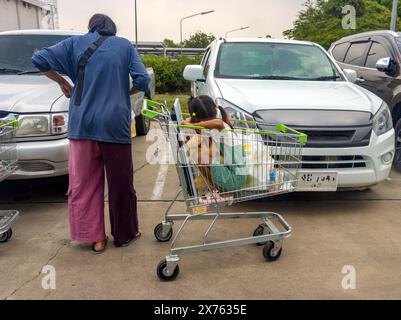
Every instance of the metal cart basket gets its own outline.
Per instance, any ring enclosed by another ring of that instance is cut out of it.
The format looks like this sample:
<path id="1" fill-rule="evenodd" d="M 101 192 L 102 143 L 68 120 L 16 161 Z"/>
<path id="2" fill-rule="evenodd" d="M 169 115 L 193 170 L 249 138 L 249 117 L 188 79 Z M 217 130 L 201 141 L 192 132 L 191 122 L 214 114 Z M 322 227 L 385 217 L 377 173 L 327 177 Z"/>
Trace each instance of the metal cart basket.
<path id="1" fill-rule="evenodd" d="M 263 246 L 263 255 L 268 262 L 278 261 L 282 253 L 282 242 L 291 236 L 292 230 L 290 226 L 280 214 L 269 212 L 258 212 L 228 213 L 222 212 L 223 207 L 230 206 L 234 204 L 294 192 L 298 181 L 298 170 L 301 166 L 303 145 L 307 142 L 307 136 L 284 125 L 271 125 L 253 122 L 247 122 L 245 127 L 243 120 L 232 120 L 239 123 L 239 128 L 220 131 L 210 130 L 190 125 L 181 125 L 176 122 L 177 115 L 171 113 L 165 105 L 148 100 L 144 102 L 143 115 L 159 123 L 166 143 L 172 148 L 163 152 L 170 152 L 175 163 L 182 189 L 175 198 L 166 212 L 164 221 L 155 228 L 154 235 L 159 242 L 169 242 L 173 237 L 173 226 L 176 221 L 183 222 L 172 243 L 170 255 L 157 266 L 157 274 L 161 281 L 172 281 L 176 279 L 180 271 L 178 264 L 182 254 L 198 252 L 222 248 L 255 244 Z M 209 243 L 209 235 L 220 219 L 242 219 L 260 219 L 261 223 L 251 237 Z M 178 241 L 189 222 L 209 219 L 209 225 L 200 244 L 187 246 L 177 246 Z M 175 215 L 170 213 L 171 209 L 182 193 L 187 207 L 186 214 Z"/>
<path id="2" fill-rule="evenodd" d="M 16 141 L 15 139 L 16 135 L 16 131 L 18 127 L 18 120 L 9 120 L 7 121 L 0 121 L 0 183 L 6 179 L 16 170 L 17 166 L 17 158 Z M 12 226 L 19 215 L 19 212 L 14 210 L 10 210 L 6 211 L 0 211 L 0 243 L 4 243 L 11 239 L 12 235 Z"/>

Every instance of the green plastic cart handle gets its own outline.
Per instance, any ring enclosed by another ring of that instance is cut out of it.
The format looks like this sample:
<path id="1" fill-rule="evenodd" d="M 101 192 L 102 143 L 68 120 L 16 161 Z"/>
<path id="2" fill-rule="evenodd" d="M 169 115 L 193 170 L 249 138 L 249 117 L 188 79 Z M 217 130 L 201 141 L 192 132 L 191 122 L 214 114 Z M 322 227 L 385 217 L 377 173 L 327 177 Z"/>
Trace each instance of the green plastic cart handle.
<path id="1" fill-rule="evenodd" d="M 18 128 L 19 125 L 18 120 L 14 120 L 7 122 L 8 123 L 0 124 L 0 129 L 8 126 L 12 126 L 14 128 Z"/>
<path id="2" fill-rule="evenodd" d="M 153 120 L 160 116 L 164 116 L 163 114 L 155 110 L 149 108 L 158 108 L 161 104 L 158 103 L 154 101 L 146 99 L 145 102 L 146 102 L 146 106 L 142 109 L 141 114 L 146 118 Z"/>
<path id="3" fill-rule="evenodd" d="M 308 137 L 307 135 L 289 127 L 283 124 L 280 124 L 276 126 L 276 128 L 277 130 L 283 133 L 287 133 L 288 131 L 293 133 L 299 135 L 298 140 L 298 142 L 305 144 L 308 142 Z"/>

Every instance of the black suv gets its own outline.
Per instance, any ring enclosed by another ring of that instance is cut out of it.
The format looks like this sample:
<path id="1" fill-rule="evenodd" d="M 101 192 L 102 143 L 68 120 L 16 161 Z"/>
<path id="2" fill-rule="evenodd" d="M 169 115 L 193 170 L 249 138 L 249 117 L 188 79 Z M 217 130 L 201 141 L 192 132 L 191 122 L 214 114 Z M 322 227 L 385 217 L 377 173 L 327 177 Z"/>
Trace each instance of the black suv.
<path id="1" fill-rule="evenodd" d="M 396 135 L 396 153 L 394 165 L 401 172 L 401 33 L 389 31 L 376 31 L 353 35 L 342 39 L 332 44 L 329 50 L 330 53 L 343 69 L 352 69 L 356 71 L 358 75 L 357 84 L 374 93 L 385 101 L 389 106 L 392 111 L 393 118 Z"/>

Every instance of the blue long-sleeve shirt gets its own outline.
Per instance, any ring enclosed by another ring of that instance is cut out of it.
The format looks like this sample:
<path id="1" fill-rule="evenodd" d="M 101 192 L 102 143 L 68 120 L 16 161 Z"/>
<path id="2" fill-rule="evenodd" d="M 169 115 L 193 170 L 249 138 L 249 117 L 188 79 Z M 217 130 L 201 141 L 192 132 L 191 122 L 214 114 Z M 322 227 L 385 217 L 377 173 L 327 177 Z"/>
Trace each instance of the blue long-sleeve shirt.
<path id="1" fill-rule="evenodd" d="M 147 92 L 150 79 L 137 51 L 129 41 L 123 38 L 113 36 L 108 38 L 89 60 L 86 66 L 85 73 L 84 89 L 80 106 L 75 106 L 76 85 L 70 100 L 69 121 L 69 139 L 76 140 L 89 140 L 121 144 L 131 144 L 131 105 L 129 93 L 130 89 L 130 75 L 137 90 Z M 96 32 L 69 38 L 53 46 L 37 52 L 32 57 L 33 64 L 42 72 L 52 69 L 66 75 L 76 84 L 79 60 L 90 45 L 98 39 L 100 35 Z"/>

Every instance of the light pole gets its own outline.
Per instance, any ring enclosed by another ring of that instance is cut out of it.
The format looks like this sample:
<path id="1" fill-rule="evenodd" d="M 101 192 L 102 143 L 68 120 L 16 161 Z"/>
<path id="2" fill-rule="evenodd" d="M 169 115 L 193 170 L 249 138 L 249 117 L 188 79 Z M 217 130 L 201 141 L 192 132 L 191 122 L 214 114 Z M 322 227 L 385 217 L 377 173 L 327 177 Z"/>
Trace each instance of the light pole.
<path id="1" fill-rule="evenodd" d="M 228 34 L 238 31 L 240 31 L 245 30 L 250 28 L 250 26 L 246 26 L 248 27 L 244 27 L 231 30 L 227 32 L 226 33 L 225 37 L 227 38 Z"/>
<path id="2" fill-rule="evenodd" d="M 393 0 L 393 6 L 392 13 L 391 24 L 390 28 L 392 31 L 396 31 L 397 24 L 398 8 L 398 0 Z"/>
<path id="3" fill-rule="evenodd" d="M 135 40 L 137 50 L 138 48 L 138 21 L 137 17 L 138 19 L 137 10 L 137 0 L 135 0 Z"/>
<path id="4" fill-rule="evenodd" d="M 215 12 L 215 10 L 211 10 L 209 11 L 203 12 L 195 14 L 185 17 L 180 20 L 180 39 L 181 53 L 182 55 L 183 43 L 183 21 L 187 19 L 202 15 L 206 15 Z"/>

